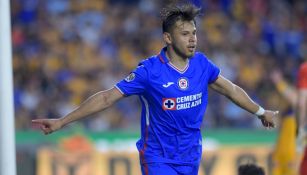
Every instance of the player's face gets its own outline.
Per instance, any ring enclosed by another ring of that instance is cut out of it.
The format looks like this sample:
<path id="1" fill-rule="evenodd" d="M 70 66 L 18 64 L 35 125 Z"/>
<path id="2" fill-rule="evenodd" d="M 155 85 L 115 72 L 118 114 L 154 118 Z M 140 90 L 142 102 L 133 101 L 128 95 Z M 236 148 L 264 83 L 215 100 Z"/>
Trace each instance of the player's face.
<path id="1" fill-rule="evenodd" d="M 171 43 L 172 47 L 176 53 L 184 58 L 188 58 L 194 55 L 195 53 L 196 48 L 197 44 L 196 27 L 194 21 L 182 21 L 180 20 L 176 22 L 174 27 L 171 32 Z"/>

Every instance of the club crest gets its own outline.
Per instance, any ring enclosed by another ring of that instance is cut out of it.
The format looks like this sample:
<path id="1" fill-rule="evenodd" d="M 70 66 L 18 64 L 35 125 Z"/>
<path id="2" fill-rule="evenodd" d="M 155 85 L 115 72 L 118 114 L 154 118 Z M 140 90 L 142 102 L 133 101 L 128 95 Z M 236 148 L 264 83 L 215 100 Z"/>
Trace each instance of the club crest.
<path id="1" fill-rule="evenodd" d="M 189 83 L 187 78 L 183 77 L 181 77 L 178 81 L 178 87 L 182 90 L 187 90 L 189 86 Z"/>

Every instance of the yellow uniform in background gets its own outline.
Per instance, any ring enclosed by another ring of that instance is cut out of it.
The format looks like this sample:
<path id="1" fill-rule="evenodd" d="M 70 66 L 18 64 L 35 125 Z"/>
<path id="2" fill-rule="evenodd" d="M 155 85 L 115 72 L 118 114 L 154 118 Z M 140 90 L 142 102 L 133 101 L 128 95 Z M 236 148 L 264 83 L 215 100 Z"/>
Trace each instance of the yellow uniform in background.
<path id="1" fill-rule="evenodd" d="M 272 175 L 297 175 L 298 156 L 296 153 L 296 123 L 295 119 L 294 112 L 291 112 L 282 118 L 278 139 L 272 156 L 273 166 L 272 171 Z"/>

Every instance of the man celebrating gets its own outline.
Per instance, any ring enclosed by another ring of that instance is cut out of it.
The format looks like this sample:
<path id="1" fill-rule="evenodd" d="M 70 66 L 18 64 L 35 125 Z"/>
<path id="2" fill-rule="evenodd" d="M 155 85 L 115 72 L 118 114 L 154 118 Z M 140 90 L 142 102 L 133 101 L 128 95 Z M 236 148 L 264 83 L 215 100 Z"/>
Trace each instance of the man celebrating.
<path id="1" fill-rule="evenodd" d="M 141 169 L 143 175 L 160 175 L 164 174 L 173 175 L 181 174 L 192 175 L 197 175 L 202 152 L 202 138 L 200 128 L 206 108 L 208 99 L 208 87 L 227 97 L 236 104 L 242 108 L 252 113 L 256 114 L 264 126 L 268 128 L 274 127 L 273 118 L 277 115 L 277 111 L 266 110 L 251 100 L 249 96 L 242 89 L 225 78 L 220 73 L 220 69 L 215 65 L 202 53 L 196 51 L 197 42 L 195 18 L 199 13 L 200 10 L 191 4 L 186 4 L 179 6 L 170 6 L 162 10 L 161 14 L 162 18 L 163 39 L 166 45 L 159 54 L 142 61 L 134 71 L 132 71 L 128 77 L 118 83 L 112 88 L 108 90 L 99 92 L 88 99 L 75 110 L 63 117 L 58 119 L 45 119 L 33 120 L 33 123 L 38 123 L 45 134 L 49 134 L 72 122 L 83 118 L 97 112 L 105 109 L 121 98 L 132 95 L 138 95 L 142 103 L 141 133 L 141 137 L 137 144 L 140 156 Z"/>

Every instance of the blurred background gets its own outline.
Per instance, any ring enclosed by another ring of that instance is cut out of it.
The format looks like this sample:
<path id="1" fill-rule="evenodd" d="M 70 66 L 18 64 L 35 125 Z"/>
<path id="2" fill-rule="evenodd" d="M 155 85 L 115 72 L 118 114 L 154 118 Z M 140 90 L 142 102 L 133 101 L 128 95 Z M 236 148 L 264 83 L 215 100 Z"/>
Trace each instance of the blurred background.
<path id="1" fill-rule="evenodd" d="M 140 133 L 140 104 L 137 97 L 129 97 L 117 103 L 107 110 L 88 119 L 73 124 L 59 132 L 46 137 L 31 128 L 31 120 L 37 118 L 55 118 L 63 116 L 75 108 L 84 100 L 95 92 L 109 88 L 129 74 L 137 65 L 139 61 L 153 55 L 158 54 L 163 45 L 161 24 L 159 16 L 160 9 L 172 1 L 167 0 L 11 0 L 14 84 L 15 118 L 17 137 L 17 172 L 21 175 L 45 174 L 70 175 L 135 175 L 139 174 L 138 165 L 138 158 L 134 144 Z M 288 81 L 294 85 L 299 63 L 307 56 L 307 42 L 306 38 L 307 22 L 306 16 L 307 8 L 305 0 L 193 0 L 195 4 L 203 9 L 203 16 L 197 19 L 198 50 L 203 52 L 216 64 L 221 68 L 223 75 L 243 88 L 255 101 L 269 109 L 278 110 L 283 114 L 289 111 L 290 105 L 276 90 L 270 77 L 273 70 L 279 69 Z M 265 131 L 258 119 L 237 107 L 224 97 L 212 91 L 209 96 L 209 103 L 203 124 L 205 141 L 204 166 L 201 167 L 200 174 L 213 175 L 223 174 L 218 169 L 223 153 L 233 158 L 222 162 L 229 162 L 228 172 L 234 173 L 236 163 L 245 160 L 259 162 L 269 171 L 269 156 L 276 137 L 276 131 Z"/>

